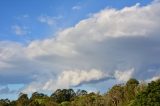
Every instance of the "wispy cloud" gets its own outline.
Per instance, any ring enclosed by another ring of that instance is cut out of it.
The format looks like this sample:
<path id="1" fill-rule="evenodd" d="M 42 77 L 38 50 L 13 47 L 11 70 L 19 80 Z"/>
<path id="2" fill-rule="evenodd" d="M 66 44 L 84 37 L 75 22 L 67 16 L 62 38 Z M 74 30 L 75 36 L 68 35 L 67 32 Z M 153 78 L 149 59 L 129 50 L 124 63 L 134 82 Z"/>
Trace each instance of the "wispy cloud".
<path id="1" fill-rule="evenodd" d="M 73 6 L 72 9 L 73 10 L 80 10 L 82 7 L 79 5 L 75 5 L 77 6 Z"/>
<path id="2" fill-rule="evenodd" d="M 44 15 L 40 16 L 38 18 L 39 23 L 40 22 L 48 25 L 52 25 L 56 24 L 56 21 L 61 18 L 61 16 L 55 17 Z"/>
<path id="3" fill-rule="evenodd" d="M 27 14 L 22 15 L 23 18 L 27 18 L 31 17 Z"/>
<path id="4" fill-rule="evenodd" d="M 29 18 L 31 16 L 28 14 L 22 14 L 24 15 L 20 15 L 14 18 L 18 19 L 16 20 L 21 20 Z"/>
<path id="5" fill-rule="evenodd" d="M 27 35 L 29 33 L 28 28 L 23 26 L 18 25 L 14 25 L 11 27 L 14 34 L 22 36 L 23 35 Z"/>

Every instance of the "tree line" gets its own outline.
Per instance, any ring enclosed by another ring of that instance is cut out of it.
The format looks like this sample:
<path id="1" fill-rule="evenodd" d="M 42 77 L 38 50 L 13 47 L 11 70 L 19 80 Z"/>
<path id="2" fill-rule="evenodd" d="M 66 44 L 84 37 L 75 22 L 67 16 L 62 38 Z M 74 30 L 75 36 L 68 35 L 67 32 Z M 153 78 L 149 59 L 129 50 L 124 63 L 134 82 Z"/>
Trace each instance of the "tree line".
<path id="1" fill-rule="evenodd" d="M 0 102 L 0 106 L 160 106 L 160 79 L 153 81 L 149 83 L 139 83 L 139 81 L 135 79 L 132 78 L 125 83 L 127 84 L 119 84 L 115 85 L 109 90 L 104 94 L 96 93 L 95 92 L 89 93 L 85 90 L 79 90 L 75 91 L 72 89 L 58 89 L 49 96 L 48 96 L 45 94 L 36 92 L 32 93 L 31 97 L 29 98 L 27 94 L 21 93 L 20 92 L 19 96 L 17 100 L 10 101 L 9 99 L 1 99 Z"/>

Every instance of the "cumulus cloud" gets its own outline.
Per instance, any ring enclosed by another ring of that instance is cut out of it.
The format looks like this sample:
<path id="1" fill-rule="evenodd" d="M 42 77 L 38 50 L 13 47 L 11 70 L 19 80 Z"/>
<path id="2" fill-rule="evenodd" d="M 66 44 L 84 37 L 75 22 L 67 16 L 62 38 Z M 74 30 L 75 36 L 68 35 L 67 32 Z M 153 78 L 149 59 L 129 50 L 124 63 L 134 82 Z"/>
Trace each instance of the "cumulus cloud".
<path id="1" fill-rule="evenodd" d="M 91 82 L 89 81 L 104 79 L 102 78 L 108 77 L 106 74 L 99 70 L 93 69 L 88 71 L 86 70 L 71 70 L 63 71 L 58 78 L 58 83 L 65 87 L 68 86 L 68 87 L 71 86 L 76 86 L 82 84 L 80 83 Z"/>
<path id="2" fill-rule="evenodd" d="M 142 7 L 137 5 L 130 7 L 126 7 L 122 9 L 118 10 L 114 9 L 105 9 L 93 15 L 87 19 L 82 20 L 74 26 L 63 30 L 57 33 L 55 37 L 48 39 L 32 41 L 32 42 L 25 46 L 17 43 L 11 42 L 4 42 L 0 43 L 0 55 L 3 59 L 0 59 L 0 80 L 4 83 L 22 83 L 26 84 L 24 91 L 32 92 L 38 90 L 48 90 L 55 89 L 55 87 L 59 87 L 64 88 L 81 85 L 85 83 L 92 83 L 92 81 L 96 82 L 106 78 L 106 77 L 121 81 L 125 81 L 132 77 L 145 80 L 151 78 L 160 74 L 159 69 L 160 65 L 160 39 L 159 35 L 160 31 L 160 4 L 158 1 Z"/>
<path id="3" fill-rule="evenodd" d="M 94 81 L 98 81 L 101 80 L 105 78 L 109 78 L 111 76 L 109 76 L 105 73 L 99 70 L 94 69 L 90 70 L 80 70 L 76 69 L 78 70 L 66 70 L 61 73 L 60 74 L 56 80 L 50 79 L 45 82 L 41 82 L 41 83 L 34 82 L 30 84 L 22 91 L 25 92 L 34 92 L 40 90 L 44 91 L 47 90 L 55 90 L 59 88 L 68 88 L 76 86 L 77 86 L 81 85 L 79 84 L 90 83 Z"/>
<path id="4" fill-rule="evenodd" d="M 123 70 L 119 71 L 120 70 L 115 71 L 115 75 L 114 75 L 117 80 L 122 81 L 128 81 L 131 77 L 132 79 L 132 75 L 134 71 L 134 69 L 133 68 L 128 70 L 122 71 Z"/>

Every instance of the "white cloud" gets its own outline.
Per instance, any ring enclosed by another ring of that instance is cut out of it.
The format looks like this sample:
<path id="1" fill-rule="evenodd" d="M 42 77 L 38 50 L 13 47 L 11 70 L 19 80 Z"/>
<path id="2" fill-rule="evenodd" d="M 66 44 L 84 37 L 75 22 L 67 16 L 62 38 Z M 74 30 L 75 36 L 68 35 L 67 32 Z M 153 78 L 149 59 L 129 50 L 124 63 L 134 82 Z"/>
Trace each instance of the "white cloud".
<path id="1" fill-rule="evenodd" d="M 48 16 L 46 15 L 41 15 L 43 16 L 38 17 L 38 21 L 45 24 L 50 25 L 55 25 L 57 20 L 61 18 L 61 16 L 55 17 Z"/>
<path id="2" fill-rule="evenodd" d="M 80 85 L 87 82 L 89 83 L 95 80 L 102 80 L 107 74 L 111 78 L 115 78 L 116 80 L 125 81 L 131 77 L 145 80 L 160 74 L 159 70 L 156 68 L 152 71 L 146 71 L 153 68 L 153 66 L 160 67 L 160 55 L 159 57 L 160 49 L 160 39 L 159 35 L 160 31 L 160 2 L 155 2 L 149 5 L 141 7 L 137 5 L 131 7 L 127 7 L 119 10 L 113 9 L 105 9 L 91 16 L 90 18 L 82 20 L 74 26 L 63 30 L 57 33 L 54 38 L 47 38 L 43 40 L 39 40 L 33 41 L 26 46 L 12 42 L 0 43 L 0 55 L 4 59 L 0 59 L 0 63 L 4 63 L 0 68 L 0 81 L 7 83 L 26 83 L 26 91 L 30 91 L 41 90 L 50 90 L 55 88 L 53 86 L 57 85 L 57 87 L 67 87 Z M 9 64 L 11 67 L 4 67 L 4 64 Z M 60 86 L 59 83 L 63 83 L 64 86 Z M 95 71 L 91 69 L 99 69 Z M 42 20 L 45 22 L 47 20 Z"/>
<path id="3" fill-rule="evenodd" d="M 27 18 L 31 17 L 27 14 L 22 15 L 23 18 Z"/>
<path id="4" fill-rule="evenodd" d="M 73 5 L 72 10 L 80 10 L 82 7 L 78 5 L 74 6 Z"/>
<path id="5" fill-rule="evenodd" d="M 131 78 L 132 78 L 134 70 L 133 68 L 128 70 L 122 71 L 118 71 L 120 70 L 115 71 L 115 75 L 114 75 L 117 80 L 120 81 L 127 81 Z"/>
<path id="6" fill-rule="evenodd" d="M 68 70 L 64 71 L 58 76 L 57 80 L 50 79 L 45 82 L 41 83 L 34 82 L 32 83 L 23 90 L 23 92 L 34 92 L 38 90 L 45 90 L 43 91 L 48 90 L 55 90 L 59 88 L 68 88 L 72 86 L 72 87 L 77 86 L 83 83 L 89 83 L 91 81 L 96 81 L 101 80 L 107 77 L 109 77 L 108 75 L 103 72 L 99 70 L 94 69 L 90 70 L 81 70 L 75 69 L 77 70 Z"/>
<path id="7" fill-rule="evenodd" d="M 21 35 L 19 36 L 24 35 L 25 35 L 29 33 L 28 29 L 26 28 L 28 27 L 24 27 L 17 25 L 13 25 L 12 28 L 13 32 L 17 35 Z"/>
<path id="8" fill-rule="evenodd" d="M 155 75 L 157 76 L 153 76 L 153 77 L 146 80 L 146 82 L 156 81 L 156 80 L 160 79 L 160 75 Z"/>
<path id="9" fill-rule="evenodd" d="M 58 80 L 58 84 L 62 84 L 60 85 L 64 86 L 64 89 L 67 85 L 68 87 L 71 86 L 76 86 L 82 84 L 80 83 L 91 82 L 89 81 L 104 79 L 102 78 L 108 77 L 106 74 L 99 70 L 93 69 L 88 71 L 86 70 L 70 70 L 64 71 L 59 75 Z"/>

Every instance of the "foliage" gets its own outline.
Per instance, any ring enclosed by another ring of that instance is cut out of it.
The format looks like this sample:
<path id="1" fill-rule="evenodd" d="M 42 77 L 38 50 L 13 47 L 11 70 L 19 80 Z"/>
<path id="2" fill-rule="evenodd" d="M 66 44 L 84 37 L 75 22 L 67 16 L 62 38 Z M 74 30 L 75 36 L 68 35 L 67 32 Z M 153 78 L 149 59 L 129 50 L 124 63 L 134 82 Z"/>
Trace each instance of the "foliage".
<path id="1" fill-rule="evenodd" d="M 28 106 L 29 100 L 29 99 L 27 94 L 20 93 L 18 100 L 16 101 L 16 105 L 19 106 Z"/>
<path id="2" fill-rule="evenodd" d="M 102 96 L 98 94 L 92 93 L 91 93 L 77 97 L 73 102 L 72 100 L 71 106 L 104 106 L 104 101 L 103 96 Z"/>
<path id="3" fill-rule="evenodd" d="M 141 92 L 137 95 L 135 100 L 132 106 L 160 106 L 160 79 L 156 81 L 151 81 L 153 82 L 149 83 L 147 89 L 145 91 Z"/>
<path id="4" fill-rule="evenodd" d="M 9 106 L 10 101 L 7 99 L 1 99 L 0 102 L 0 106 Z"/>
<path id="5" fill-rule="evenodd" d="M 76 94 L 73 89 L 62 89 L 64 90 L 59 89 L 55 91 L 51 96 L 51 98 L 52 98 L 58 103 L 60 103 L 66 101 L 72 101 L 76 95 Z"/>
<path id="6" fill-rule="evenodd" d="M 139 83 L 139 81 L 135 79 L 131 79 L 127 81 L 126 84 L 122 84 L 114 85 L 109 91 L 104 94 L 97 93 L 91 92 L 93 93 L 87 93 L 87 91 L 83 90 L 77 90 L 76 92 L 72 89 L 58 89 L 53 93 L 52 93 L 50 97 L 42 93 L 34 92 L 29 99 L 28 96 L 29 95 L 22 93 L 21 92 L 17 100 L 13 101 L 11 101 L 7 99 L 1 99 L 0 102 L 0 106 L 160 106 L 160 79 L 156 81 L 152 81 L 151 83 L 147 84 L 143 83 Z"/>

